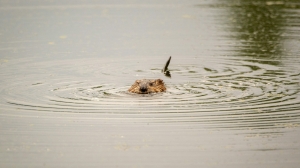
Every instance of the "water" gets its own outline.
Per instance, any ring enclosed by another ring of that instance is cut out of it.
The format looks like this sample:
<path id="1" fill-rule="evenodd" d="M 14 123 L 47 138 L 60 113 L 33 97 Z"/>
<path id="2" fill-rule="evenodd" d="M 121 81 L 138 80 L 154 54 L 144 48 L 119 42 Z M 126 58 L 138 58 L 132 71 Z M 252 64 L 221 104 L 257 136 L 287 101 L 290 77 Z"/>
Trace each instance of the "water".
<path id="1" fill-rule="evenodd" d="M 0 149 L 1 167 L 201 167 L 298 167 L 300 152 L 300 93 L 300 62 L 299 58 L 300 4 L 296 1 L 212 1 L 206 2 L 190 1 L 186 2 L 174 1 L 157 2 L 153 1 L 131 2 L 58 1 L 31 1 L 22 2 L 0 1 L 0 35 L 1 39 L 0 52 L 0 132 Z M 128 93 L 127 89 L 138 79 L 163 79 L 167 86 L 167 93 L 140 95 Z M 170 65 L 171 78 L 164 76 L 160 71 L 171 54 L 172 58 Z"/>

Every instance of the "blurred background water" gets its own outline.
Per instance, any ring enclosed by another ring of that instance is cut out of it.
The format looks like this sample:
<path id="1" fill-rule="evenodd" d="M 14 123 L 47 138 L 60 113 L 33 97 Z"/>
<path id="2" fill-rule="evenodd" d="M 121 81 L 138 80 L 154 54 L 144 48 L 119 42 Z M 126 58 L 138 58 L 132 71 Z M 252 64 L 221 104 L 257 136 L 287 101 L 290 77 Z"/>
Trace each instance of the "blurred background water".
<path id="1" fill-rule="evenodd" d="M 1 167 L 200 167 L 298 167 L 300 154 L 300 46 L 300 3 L 296 0 L 274 1 L 260 0 L 160 1 L 131 1 L 51 0 L 39 1 L 35 0 L 17 1 L 0 0 L 0 149 Z M 127 90 L 135 80 L 146 78 L 153 79 L 162 78 L 167 86 L 167 93 L 142 95 L 129 94 Z M 170 65 L 171 79 L 160 73 L 169 56 L 173 56 Z"/>

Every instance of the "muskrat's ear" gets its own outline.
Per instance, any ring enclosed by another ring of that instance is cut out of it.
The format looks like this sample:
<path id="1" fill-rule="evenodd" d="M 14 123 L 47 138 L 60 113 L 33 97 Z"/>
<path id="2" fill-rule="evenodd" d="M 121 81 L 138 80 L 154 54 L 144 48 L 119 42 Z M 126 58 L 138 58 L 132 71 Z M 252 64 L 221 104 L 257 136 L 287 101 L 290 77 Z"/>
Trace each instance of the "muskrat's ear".
<path id="1" fill-rule="evenodd" d="M 159 79 L 157 79 L 156 82 L 158 84 L 163 84 L 163 80 Z"/>
<path id="2" fill-rule="evenodd" d="M 136 80 L 135 83 L 140 83 L 142 81 L 140 80 Z"/>

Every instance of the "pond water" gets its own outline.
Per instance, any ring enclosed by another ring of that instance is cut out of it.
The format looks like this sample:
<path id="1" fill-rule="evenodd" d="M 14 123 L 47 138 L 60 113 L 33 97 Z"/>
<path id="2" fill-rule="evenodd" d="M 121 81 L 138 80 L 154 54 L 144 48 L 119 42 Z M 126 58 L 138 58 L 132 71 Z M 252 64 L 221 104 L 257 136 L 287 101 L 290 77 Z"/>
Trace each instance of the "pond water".
<path id="1" fill-rule="evenodd" d="M 298 167 L 300 163 L 300 35 L 300 4 L 298 0 L 275 1 L 226 0 L 198 1 L 114 1 L 110 2 L 58 0 L 41 2 L 36 0 L 18 1 L 0 0 L 0 7 L 0 151 L 0 167 L 201 167 Z M 127 90 L 136 79 L 163 79 L 167 86 L 166 93 L 142 95 L 128 93 Z M 173 56 L 169 68 L 172 77 L 166 77 L 161 71 L 169 56 Z"/>

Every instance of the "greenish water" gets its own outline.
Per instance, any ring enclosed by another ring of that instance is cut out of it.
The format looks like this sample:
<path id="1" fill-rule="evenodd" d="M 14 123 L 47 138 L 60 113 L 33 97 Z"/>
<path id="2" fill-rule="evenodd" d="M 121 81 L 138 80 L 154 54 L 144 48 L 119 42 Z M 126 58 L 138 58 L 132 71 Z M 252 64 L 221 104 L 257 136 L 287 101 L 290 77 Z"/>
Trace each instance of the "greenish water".
<path id="1" fill-rule="evenodd" d="M 202 1 L 142 1 L 99 2 L 93 1 L 7 1 L 1 0 L 0 8 L 0 167 L 231 167 L 298 167 L 300 154 L 300 58 L 300 3 L 296 1 Z M 129 94 L 127 90 L 135 80 L 146 78 L 153 79 L 162 78 L 167 86 L 167 92 L 159 94 L 141 95 Z M 171 54 L 172 60 L 169 66 L 171 78 L 164 76 L 160 71 Z"/>

